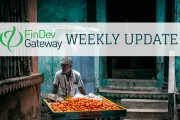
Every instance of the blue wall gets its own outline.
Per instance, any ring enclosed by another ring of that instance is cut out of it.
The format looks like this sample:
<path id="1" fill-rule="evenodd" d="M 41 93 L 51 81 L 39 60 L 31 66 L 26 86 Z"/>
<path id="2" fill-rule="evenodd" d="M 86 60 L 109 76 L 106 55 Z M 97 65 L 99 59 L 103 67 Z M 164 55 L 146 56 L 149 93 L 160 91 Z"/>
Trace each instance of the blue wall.
<path id="1" fill-rule="evenodd" d="M 37 16 L 37 21 L 40 22 L 84 22 L 86 19 L 85 15 L 86 17 L 85 6 L 86 8 L 85 0 L 38 0 L 37 3 L 37 7 L 38 11 Z M 43 73 L 44 73 L 44 81 L 42 85 L 41 86 L 41 92 L 45 93 L 49 93 L 52 92 L 53 82 L 55 73 L 59 70 L 61 69 L 60 62 L 62 58 L 63 57 L 56 57 L 51 56 L 47 57 L 38 57 L 38 72 Z M 73 68 L 81 73 L 82 78 L 86 78 L 84 79 L 89 82 L 85 83 L 87 82 L 84 83 L 85 88 L 88 93 L 94 91 L 94 86 L 93 82 L 94 78 L 94 57 L 72 57 L 74 62 L 73 63 Z"/>

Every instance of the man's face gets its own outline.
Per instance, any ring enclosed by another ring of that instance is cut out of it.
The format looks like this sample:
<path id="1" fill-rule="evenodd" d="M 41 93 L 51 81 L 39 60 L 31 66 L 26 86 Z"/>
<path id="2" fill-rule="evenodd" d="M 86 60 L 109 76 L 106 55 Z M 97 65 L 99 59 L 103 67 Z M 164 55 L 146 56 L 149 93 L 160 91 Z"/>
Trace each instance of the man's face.
<path id="1" fill-rule="evenodd" d="M 61 64 L 62 69 L 63 73 L 68 73 L 71 69 L 70 65 L 66 64 Z"/>

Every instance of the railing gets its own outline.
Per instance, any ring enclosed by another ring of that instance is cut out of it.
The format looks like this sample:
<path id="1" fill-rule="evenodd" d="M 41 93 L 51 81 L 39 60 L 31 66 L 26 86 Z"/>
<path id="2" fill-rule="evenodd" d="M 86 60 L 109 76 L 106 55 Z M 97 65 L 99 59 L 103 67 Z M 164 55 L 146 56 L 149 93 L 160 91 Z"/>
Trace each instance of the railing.
<path id="1" fill-rule="evenodd" d="M 31 75 L 30 74 L 32 67 L 32 57 L 20 57 L 16 56 L 18 57 L 0 57 L 0 80 L 16 77 L 23 76 Z M 0 0 L 0 22 L 28 22 L 28 0 Z"/>
<path id="2" fill-rule="evenodd" d="M 11 78 L 15 77 L 24 76 L 30 75 L 31 69 L 31 57 L 0 57 L 0 80 L 5 79 Z"/>

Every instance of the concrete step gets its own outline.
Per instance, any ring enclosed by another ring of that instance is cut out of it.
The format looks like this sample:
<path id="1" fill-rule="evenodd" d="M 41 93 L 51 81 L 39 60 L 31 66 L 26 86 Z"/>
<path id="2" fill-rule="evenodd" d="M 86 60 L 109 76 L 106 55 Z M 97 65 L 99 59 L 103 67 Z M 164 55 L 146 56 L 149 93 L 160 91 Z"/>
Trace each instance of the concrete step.
<path id="1" fill-rule="evenodd" d="M 180 104 L 178 104 L 176 105 L 177 109 L 178 110 L 176 111 L 180 113 Z"/>
<path id="2" fill-rule="evenodd" d="M 160 120 L 158 119 L 146 118 L 147 119 L 141 118 L 143 119 L 140 118 L 138 119 L 122 119 L 125 120 Z M 163 119 L 162 118 L 162 120 L 163 120 Z"/>
<path id="3" fill-rule="evenodd" d="M 124 120 L 168 120 L 166 119 L 162 119 L 156 118 L 158 119 L 154 118 L 141 118 L 135 119 L 137 118 L 132 119 L 134 118 L 130 119 L 125 119 L 127 118 L 123 119 Z"/>
<path id="4" fill-rule="evenodd" d="M 136 118 L 132 119 L 134 118 L 130 119 L 125 119 L 127 118 L 123 119 L 124 120 L 163 120 L 165 119 L 160 119 L 148 118 L 142 118 L 134 119 Z"/>
<path id="5" fill-rule="evenodd" d="M 125 119 L 134 119 L 132 120 L 136 119 L 141 120 L 139 119 L 147 120 L 145 119 L 150 119 L 150 118 L 154 120 L 169 120 L 167 119 L 168 117 L 168 109 L 127 109 L 127 117 L 126 115 Z"/>
<path id="6" fill-rule="evenodd" d="M 162 100 L 146 99 L 121 99 L 121 105 L 128 109 L 168 109 L 168 100 Z"/>
<path id="7" fill-rule="evenodd" d="M 108 79 L 107 82 L 107 86 L 114 86 L 129 87 L 156 87 L 156 84 L 157 80 L 153 79 Z"/>
<path id="8" fill-rule="evenodd" d="M 105 88 L 100 88 L 99 90 L 99 94 L 100 94 L 106 97 L 110 97 L 114 98 L 112 97 L 119 98 L 128 98 L 135 99 L 133 98 L 138 99 L 163 99 L 167 100 L 168 98 L 168 94 L 167 92 L 155 91 L 130 91 L 116 90 L 112 90 Z"/>
<path id="9" fill-rule="evenodd" d="M 105 86 L 107 87 L 103 87 L 111 90 L 125 90 L 128 91 L 126 90 L 131 91 L 158 91 L 160 90 L 156 87 L 141 87 L 127 86 Z"/>

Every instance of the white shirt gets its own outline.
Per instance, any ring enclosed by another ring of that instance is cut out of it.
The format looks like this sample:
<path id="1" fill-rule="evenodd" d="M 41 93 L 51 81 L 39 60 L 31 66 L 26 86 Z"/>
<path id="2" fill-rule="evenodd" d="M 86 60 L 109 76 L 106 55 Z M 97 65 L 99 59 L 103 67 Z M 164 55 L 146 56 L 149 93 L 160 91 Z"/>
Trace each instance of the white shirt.
<path id="1" fill-rule="evenodd" d="M 66 75 L 62 73 L 62 70 L 61 70 L 57 72 L 56 72 L 53 84 L 58 85 L 59 87 L 58 91 L 58 95 L 63 96 L 73 96 L 78 92 L 78 88 L 83 86 L 83 84 L 80 73 L 79 72 L 72 69 L 71 71 L 71 75 L 68 82 Z"/>

